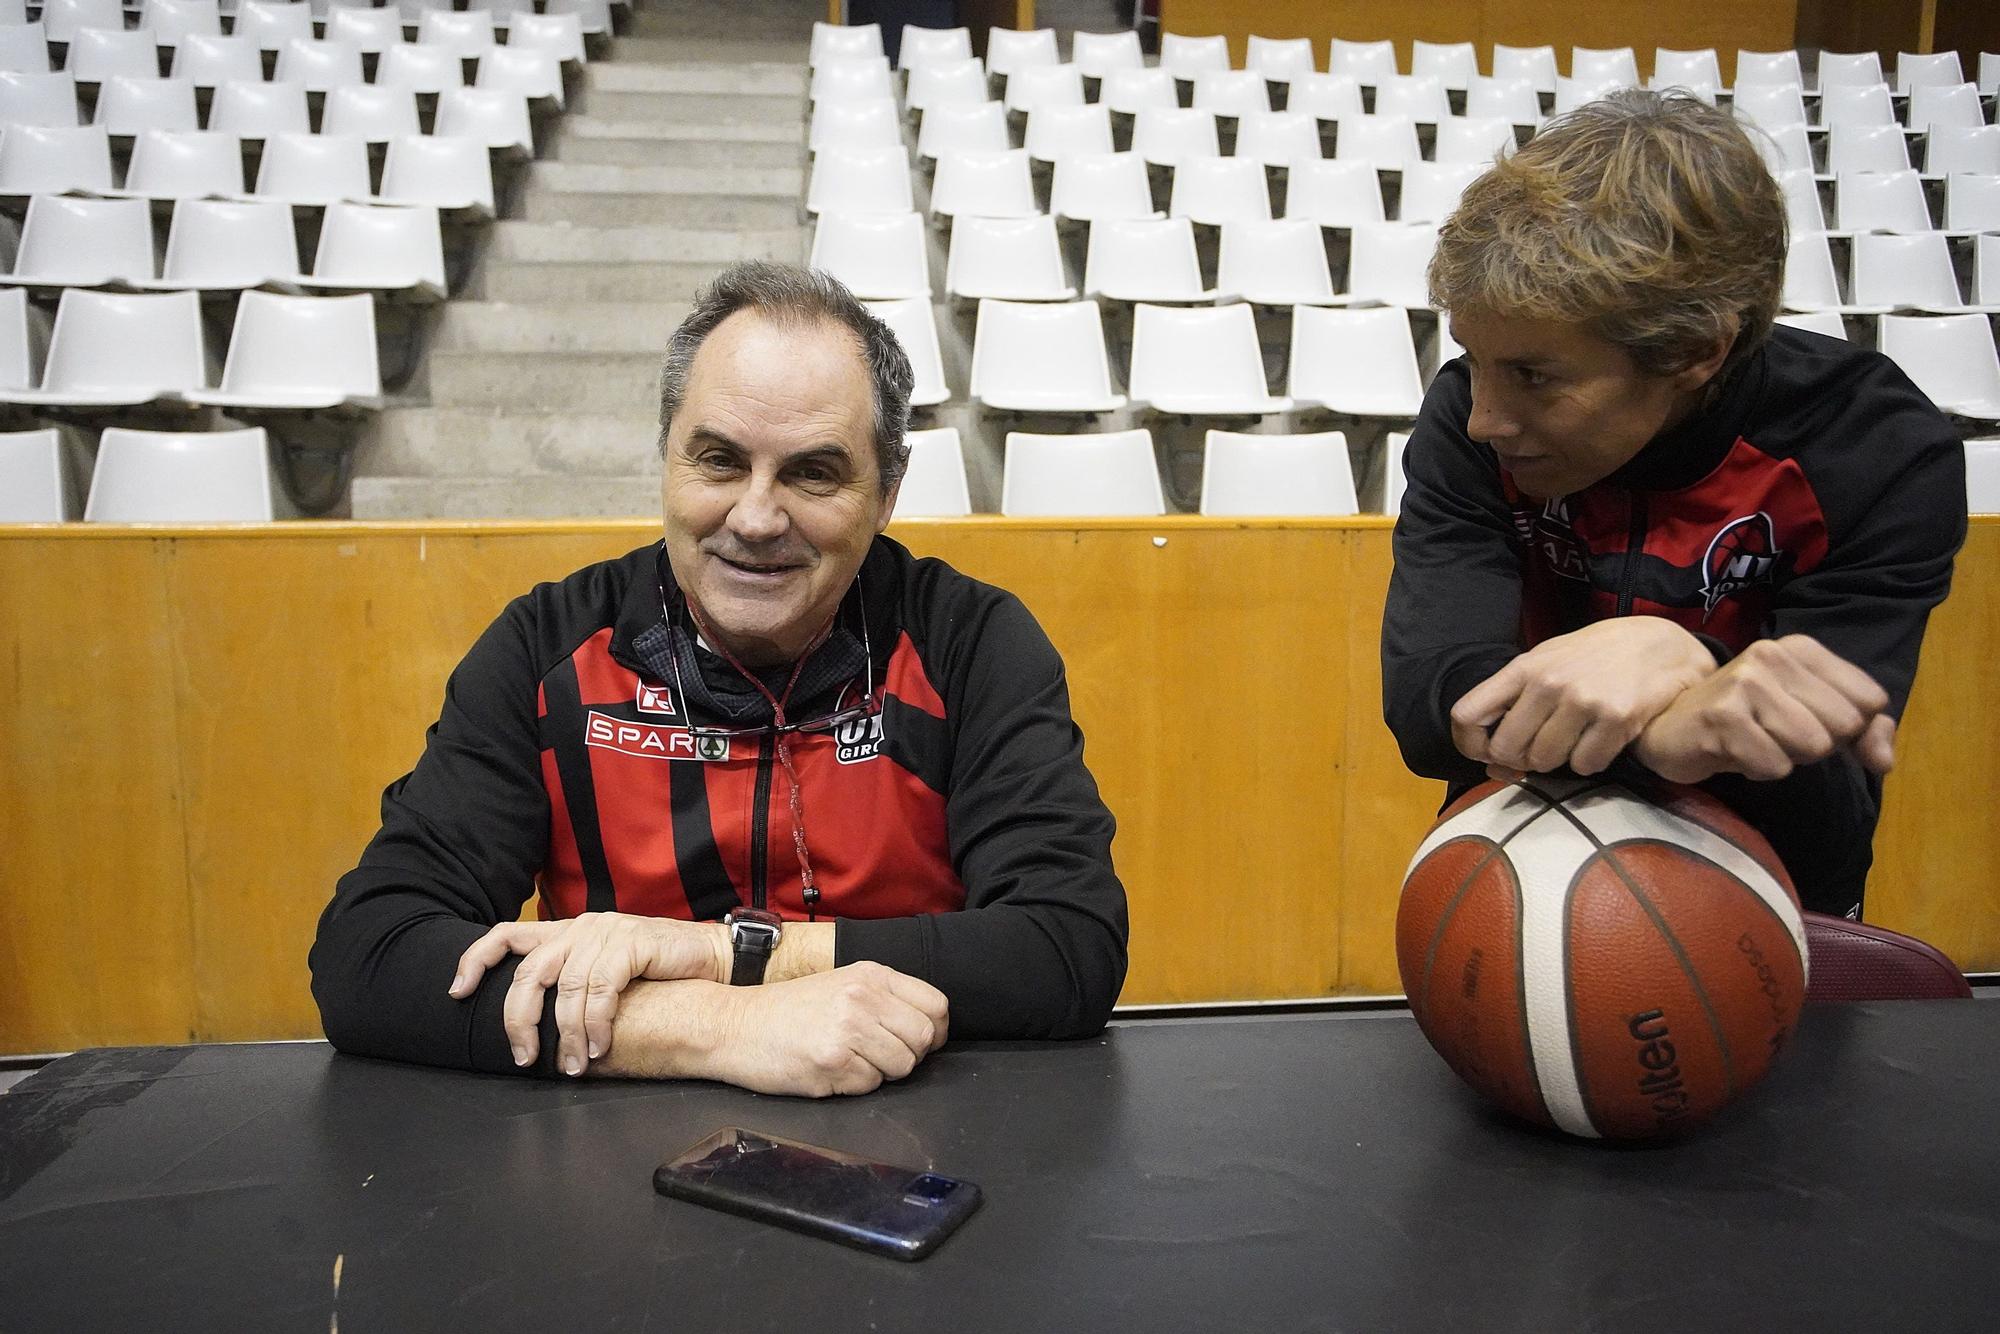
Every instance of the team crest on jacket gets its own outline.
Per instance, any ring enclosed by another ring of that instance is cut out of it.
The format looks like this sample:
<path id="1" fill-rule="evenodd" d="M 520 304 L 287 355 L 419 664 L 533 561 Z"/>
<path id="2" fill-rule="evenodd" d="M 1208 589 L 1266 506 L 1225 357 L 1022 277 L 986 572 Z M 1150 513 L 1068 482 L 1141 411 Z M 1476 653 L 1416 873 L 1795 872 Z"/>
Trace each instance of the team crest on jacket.
<path id="1" fill-rule="evenodd" d="M 638 712 L 677 716 L 678 712 L 674 705 L 670 691 L 664 686 L 654 686 L 642 680 L 638 684 L 635 704 Z"/>
<path id="2" fill-rule="evenodd" d="M 1729 521 L 1719 530 L 1709 544 L 1702 563 L 1704 622 L 1712 615 L 1722 600 L 1757 584 L 1771 582 L 1785 553 L 1778 548 L 1771 518 L 1767 512 L 1758 511 Z"/>
<path id="3" fill-rule="evenodd" d="M 1539 513 L 1517 508 L 1513 516 L 1517 535 L 1524 544 L 1539 555 L 1544 565 L 1556 576 L 1586 582 L 1589 577 L 1587 549 L 1575 531 L 1569 501 L 1565 496 L 1546 500 Z"/>

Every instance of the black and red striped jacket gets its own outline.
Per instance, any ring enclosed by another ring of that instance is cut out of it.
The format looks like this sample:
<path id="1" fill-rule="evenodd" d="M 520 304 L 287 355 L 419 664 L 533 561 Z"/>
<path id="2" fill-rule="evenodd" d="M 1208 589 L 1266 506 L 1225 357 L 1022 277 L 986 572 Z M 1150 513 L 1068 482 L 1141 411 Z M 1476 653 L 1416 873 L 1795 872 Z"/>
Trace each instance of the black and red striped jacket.
<path id="1" fill-rule="evenodd" d="M 314 990 L 328 1037 L 343 1049 L 463 1068 L 512 1071 L 500 1010 L 516 960 L 489 976 L 469 1004 L 444 995 L 459 954 L 490 925 L 514 918 L 537 890 L 544 918 L 595 910 L 714 920 L 738 905 L 767 907 L 789 919 L 835 920 L 837 963 L 875 960 L 936 985 L 948 997 L 955 1036 L 1071 1037 L 1102 1028 L 1126 968 L 1127 906 L 1109 855 L 1114 823 L 1085 767 L 1059 656 L 1020 601 L 882 537 L 876 540 L 826 642 L 809 657 L 787 703 L 787 720 L 845 719 L 790 739 L 818 902 L 806 904 L 786 776 L 769 735 L 770 701 L 692 636 L 659 543 L 516 598 L 458 666 L 416 769 L 385 790 L 382 829 L 336 888 L 311 953 Z M 552 1001 L 541 1046 L 542 1073 L 553 1072 Z"/>
<path id="2" fill-rule="evenodd" d="M 1452 743 L 1448 712 L 1464 693 L 1536 642 L 1610 616 L 1665 616 L 1702 637 L 1723 662 L 1756 639 L 1804 632 L 1869 673 L 1891 695 L 1891 712 L 1900 718 L 1912 684 L 1927 616 L 1945 595 L 1967 523 L 1963 451 L 1952 425 L 1888 358 L 1837 340 L 1779 325 L 1764 348 L 1741 364 L 1708 407 L 1653 442 L 1611 477 L 1569 497 L 1542 503 L 1521 495 L 1490 449 L 1467 436 L 1471 378 L 1462 360 L 1441 368 L 1403 457 L 1407 479 L 1383 632 L 1385 716 L 1412 771 L 1448 781 L 1453 794 L 1484 776 Z M 1762 831 L 1785 861 L 1808 908 L 1844 914 L 1861 902 L 1880 802 L 1880 783 L 1844 752 L 1771 784 L 1723 775 L 1705 785 Z"/>

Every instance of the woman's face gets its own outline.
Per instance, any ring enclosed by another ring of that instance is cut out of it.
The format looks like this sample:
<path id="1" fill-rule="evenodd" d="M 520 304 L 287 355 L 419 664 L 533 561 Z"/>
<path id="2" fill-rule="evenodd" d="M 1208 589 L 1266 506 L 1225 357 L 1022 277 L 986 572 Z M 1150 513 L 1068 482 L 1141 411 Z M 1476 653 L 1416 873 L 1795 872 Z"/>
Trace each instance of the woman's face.
<path id="1" fill-rule="evenodd" d="M 1577 324 L 1468 312 L 1451 316 L 1451 335 L 1464 349 L 1471 373 L 1472 405 L 1467 434 L 1493 450 L 1500 464 L 1523 493 L 1541 500 L 1572 494 L 1608 477 L 1663 431 L 1691 415 L 1727 352 L 1730 340 L 1722 341 L 1711 358 L 1673 375 L 1655 375 L 1639 368 L 1624 349 Z"/>

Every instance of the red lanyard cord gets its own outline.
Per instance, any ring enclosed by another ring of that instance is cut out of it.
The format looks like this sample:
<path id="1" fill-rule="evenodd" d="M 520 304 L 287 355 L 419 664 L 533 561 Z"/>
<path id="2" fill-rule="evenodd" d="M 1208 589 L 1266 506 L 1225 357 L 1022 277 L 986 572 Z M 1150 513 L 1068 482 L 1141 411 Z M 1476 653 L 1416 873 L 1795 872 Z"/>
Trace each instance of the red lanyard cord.
<path id="1" fill-rule="evenodd" d="M 798 657 L 781 694 L 774 694 L 759 677 L 747 670 L 705 623 L 690 599 L 684 603 L 691 619 L 705 641 L 740 675 L 751 683 L 773 707 L 774 748 L 779 762 L 787 776 L 793 839 L 801 873 L 803 899 L 810 921 L 816 921 L 816 906 L 820 897 L 807 848 L 801 788 L 796 768 L 791 757 L 785 707 L 807 660 L 830 637 L 838 612 L 838 608 Z"/>

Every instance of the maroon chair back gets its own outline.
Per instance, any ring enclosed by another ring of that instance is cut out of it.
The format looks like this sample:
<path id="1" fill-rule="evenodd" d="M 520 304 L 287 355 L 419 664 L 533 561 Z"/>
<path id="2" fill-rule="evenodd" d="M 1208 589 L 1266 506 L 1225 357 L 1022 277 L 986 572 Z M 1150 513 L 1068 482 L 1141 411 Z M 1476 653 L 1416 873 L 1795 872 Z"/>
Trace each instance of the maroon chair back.
<path id="1" fill-rule="evenodd" d="M 1938 949 L 1916 938 L 1860 922 L 1805 911 L 1803 917 L 1809 957 L 1808 1004 L 1885 1000 L 1970 998 L 1973 991 L 1960 969 Z"/>

